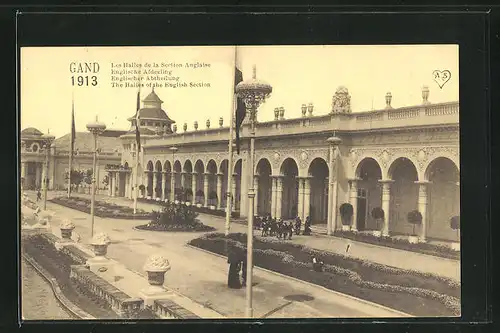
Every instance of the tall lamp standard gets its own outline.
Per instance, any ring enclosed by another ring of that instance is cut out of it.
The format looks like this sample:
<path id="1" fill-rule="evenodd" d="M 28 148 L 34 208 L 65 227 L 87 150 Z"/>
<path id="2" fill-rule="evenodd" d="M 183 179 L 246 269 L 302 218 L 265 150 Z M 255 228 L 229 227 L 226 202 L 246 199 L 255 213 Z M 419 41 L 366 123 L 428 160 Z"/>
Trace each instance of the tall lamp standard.
<path id="1" fill-rule="evenodd" d="M 43 181 L 44 203 L 44 210 L 46 210 L 47 196 L 47 192 L 49 179 L 48 174 L 48 168 L 50 152 L 51 145 L 55 138 L 55 137 L 49 134 L 47 134 L 43 136 L 45 152 L 46 152 L 44 165 L 45 175 Z"/>
<path id="2" fill-rule="evenodd" d="M 255 135 L 255 127 L 258 107 L 269 97 L 272 91 L 272 87 L 267 83 L 256 79 L 256 67 L 254 64 L 252 79 L 241 82 L 236 86 L 236 93 L 244 100 L 247 110 L 247 115 L 250 126 L 250 151 L 249 162 L 250 178 L 248 196 L 249 200 L 248 215 L 247 248 L 247 267 L 246 290 L 246 315 L 249 319 L 253 317 L 252 300 L 252 286 L 253 264 L 253 232 L 254 204 L 255 194 L 253 182 L 254 174 Z"/>
<path id="3" fill-rule="evenodd" d="M 174 170 L 175 158 L 175 154 L 178 150 L 178 148 L 174 146 L 173 146 L 169 148 L 172 153 L 172 162 L 171 169 L 172 173 L 171 178 L 171 190 L 172 192 L 171 197 L 171 201 L 174 202 L 175 202 L 176 198 L 175 187 L 175 175 Z"/>
<path id="4" fill-rule="evenodd" d="M 93 134 L 94 142 L 93 160 L 92 179 L 92 185 L 91 208 L 91 238 L 94 234 L 94 215 L 95 197 L 96 175 L 96 169 L 97 159 L 98 147 L 97 140 L 99 135 L 103 133 L 106 128 L 106 124 L 98 122 L 98 117 L 96 116 L 95 122 L 86 125 L 87 129 Z"/>

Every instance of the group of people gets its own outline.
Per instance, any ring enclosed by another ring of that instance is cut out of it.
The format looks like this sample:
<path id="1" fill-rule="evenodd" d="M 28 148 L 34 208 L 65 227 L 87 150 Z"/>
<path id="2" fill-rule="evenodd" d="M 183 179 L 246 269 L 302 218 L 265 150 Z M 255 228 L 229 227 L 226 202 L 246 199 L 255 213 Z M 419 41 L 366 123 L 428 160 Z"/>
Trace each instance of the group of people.
<path id="1" fill-rule="evenodd" d="M 296 235 L 300 235 L 302 224 L 301 218 L 297 216 L 293 222 L 293 220 L 285 221 L 281 218 L 274 218 L 269 214 L 263 217 L 255 216 L 254 219 L 254 229 L 262 231 L 261 236 L 265 237 L 268 236 L 275 236 L 279 239 L 287 239 L 291 240 L 294 232 Z M 307 216 L 304 226 L 303 235 L 311 235 L 311 220 L 309 216 Z"/>

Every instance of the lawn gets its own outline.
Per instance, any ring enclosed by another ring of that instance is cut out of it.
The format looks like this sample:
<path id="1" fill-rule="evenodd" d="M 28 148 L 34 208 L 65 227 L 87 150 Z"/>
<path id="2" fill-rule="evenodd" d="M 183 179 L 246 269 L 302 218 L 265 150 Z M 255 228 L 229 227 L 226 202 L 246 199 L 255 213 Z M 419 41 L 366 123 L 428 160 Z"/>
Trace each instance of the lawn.
<path id="1" fill-rule="evenodd" d="M 453 280 L 429 274 L 395 268 L 337 254 L 316 250 L 305 246 L 272 239 L 254 239 L 254 265 L 309 282 L 346 294 L 373 302 L 417 316 L 460 316 L 460 284 Z M 219 233 L 211 233 L 190 241 L 190 245 L 226 256 L 227 245 L 245 249 L 246 245 L 246 235 L 241 233 L 235 234 L 230 234 L 228 238 Z M 312 269 L 312 259 L 313 255 L 325 262 L 324 272 L 317 272 Z"/>
<path id="2" fill-rule="evenodd" d="M 133 212 L 133 208 L 96 200 L 95 203 L 94 212 L 96 216 L 104 218 L 133 219 L 138 219 L 143 220 L 151 218 L 151 213 L 138 208 L 135 215 Z M 68 198 L 66 197 L 57 197 L 49 201 L 66 207 L 90 214 L 91 208 L 91 200 L 85 198 L 75 197 Z"/>

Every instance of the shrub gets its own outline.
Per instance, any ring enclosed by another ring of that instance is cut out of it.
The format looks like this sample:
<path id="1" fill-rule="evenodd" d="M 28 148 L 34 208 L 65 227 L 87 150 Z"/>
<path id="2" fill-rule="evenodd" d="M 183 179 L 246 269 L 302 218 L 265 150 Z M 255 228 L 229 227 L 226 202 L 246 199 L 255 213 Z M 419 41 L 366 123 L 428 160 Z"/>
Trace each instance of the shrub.
<path id="1" fill-rule="evenodd" d="M 373 219 L 374 218 L 377 224 L 377 229 L 380 229 L 379 226 L 380 221 L 383 221 L 385 217 L 385 214 L 382 208 L 378 207 L 374 207 L 371 213 Z"/>
<path id="2" fill-rule="evenodd" d="M 343 225 L 350 225 L 351 223 L 351 219 L 353 215 L 353 206 L 349 203 L 345 203 L 341 205 L 339 209 L 341 216 Z"/>
<path id="3" fill-rule="evenodd" d="M 413 225 L 413 234 L 411 235 L 415 236 L 415 227 L 416 225 L 420 225 L 422 222 L 422 215 L 419 211 L 415 210 L 413 210 L 408 213 L 407 218 L 408 222 Z"/>
<path id="4" fill-rule="evenodd" d="M 459 238 L 460 220 L 460 216 L 452 216 L 450 220 L 450 225 L 451 229 L 456 230 L 457 234 L 458 239 Z"/>

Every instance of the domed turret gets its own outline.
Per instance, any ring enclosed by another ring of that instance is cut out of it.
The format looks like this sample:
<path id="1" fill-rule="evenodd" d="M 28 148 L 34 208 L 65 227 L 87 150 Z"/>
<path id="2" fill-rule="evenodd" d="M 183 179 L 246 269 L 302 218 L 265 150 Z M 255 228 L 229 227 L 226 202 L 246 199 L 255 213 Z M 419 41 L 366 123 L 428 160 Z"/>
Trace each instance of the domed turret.
<path id="1" fill-rule="evenodd" d="M 156 93 L 153 88 L 151 92 L 142 100 L 143 106 L 139 111 L 139 115 L 141 132 L 144 130 L 150 130 L 154 133 L 159 132 L 157 133 L 171 134 L 172 130 L 171 125 L 176 122 L 170 119 L 165 111 L 161 107 L 163 102 Z M 134 115 L 128 119 L 131 123 L 132 129 L 136 128 L 135 127 L 136 116 Z"/>

